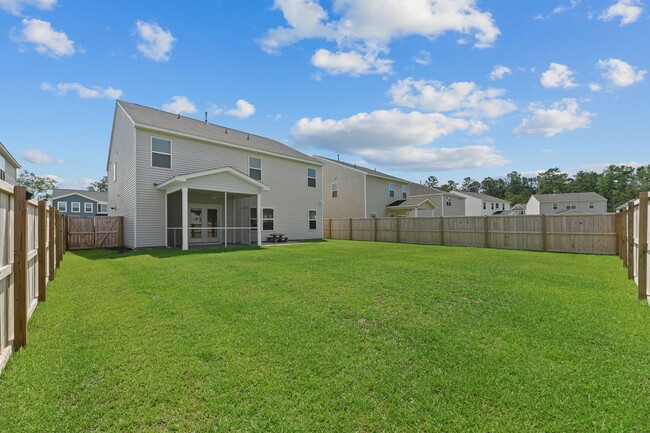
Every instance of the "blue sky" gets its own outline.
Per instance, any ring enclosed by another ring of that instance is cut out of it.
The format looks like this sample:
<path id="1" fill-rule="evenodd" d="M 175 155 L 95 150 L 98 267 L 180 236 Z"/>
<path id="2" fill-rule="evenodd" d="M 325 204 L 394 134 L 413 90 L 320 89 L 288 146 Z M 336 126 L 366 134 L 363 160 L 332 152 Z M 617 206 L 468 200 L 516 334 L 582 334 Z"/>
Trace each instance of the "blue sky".
<path id="1" fill-rule="evenodd" d="M 207 110 L 211 122 L 277 139 L 310 154 L 319 154 L 359 163 L 418 182 L 433 174 L 441 180 L 503 176 L 514 169 L 531 176 L 535 171 L 557 166 L 570 173 L 582 169 L 600 170 L 610 163 L 649 164 L 648 84 L 650 27 L 647 6 L 642 0 L 530 0 L 518 2 L 498 0 L 221 0 L 182 2 L 99 2 L 55 0 L 0 0 L 0 55 L 2 59 L 0 87 L 0 139 L 28 171 L 58 177 L 63 187 L 81 187 L 104 175 L 115 99 L 117 98 L 202 119 Z"/>

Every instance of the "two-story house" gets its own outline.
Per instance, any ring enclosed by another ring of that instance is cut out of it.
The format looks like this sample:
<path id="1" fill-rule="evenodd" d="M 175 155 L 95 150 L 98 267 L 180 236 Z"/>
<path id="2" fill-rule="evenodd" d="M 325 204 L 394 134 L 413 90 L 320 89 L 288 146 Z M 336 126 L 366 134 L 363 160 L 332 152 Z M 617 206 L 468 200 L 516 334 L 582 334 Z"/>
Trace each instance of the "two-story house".
<path id="1" fill-rule="evenodd" d="M 286 145 L 270 139 L 124 101 L 116 101 L 107 165 L 109 188 L 109 215 L 124 216 L 124 245 L 131 249 L 165 246 L 188 248 L 193 245 L 260 245 L 269 235 L 280 233 L 292 240 L 322 239 L 322 163 Z"/>
<path id="2" fill-rule="evenodd" d="M 51 198 L 53 206 L 61 213 L 68 216 L 104 216 L 108 215 L 108 192 L 100 192 L 83 190 L 63 189 L 54 189 Z"/>
<path id="3" fill-rule="evenodd" d="M 17 170 L 22 167 L 0 141 L 0 180 L 5 181 L 11 185 L 15 185 L 17 180 Z"/>
<path id="4" fill-rule="evenodd" d="M 526 206 L 526 215 L 577 213 L 600 213 L 607 212 L 607 199 L 594 192 L 585 192 L 581 193 L 542 194 L 535 194 L 531 196 Z"/>
<path id="5" fill-rule="evenodd" d="M 349 163 L 320 156 L 313 156 L 323 164 L 323 180 L 325 192 L 323 196 L 323 206 L 324 218 L 362 218 L 406 216 L 431 215 L 431 210 L 437 206 L 429 198 L 412 199 L 410 191 L 411 182 L 376 170 Z"/>
<path id="6" fill-rule="evenodd" d="M 417 216 L 432 216 L 436 217 L 445 216 L 465 216 L 465 206 L 466 198 L 459 195 L 453 192 L 448 192 L 435 188 L 431 188 L 424 185 L 412 183 L 410 186 L 411 198 L 428 198 L 435 204 L 435 208 L 428 212 L 419 212 Z"/>
<path id="7" fill-rule="evenodd" d="M 510 210 L 510 202 L 506 200 L 496 197 L 481 193 L 462 191 L 454 191 L 454 193 L 466 198 L 465 209 L 465 216 L 485 216 L 489 215 L 500 214 L 506 211 Z"/>

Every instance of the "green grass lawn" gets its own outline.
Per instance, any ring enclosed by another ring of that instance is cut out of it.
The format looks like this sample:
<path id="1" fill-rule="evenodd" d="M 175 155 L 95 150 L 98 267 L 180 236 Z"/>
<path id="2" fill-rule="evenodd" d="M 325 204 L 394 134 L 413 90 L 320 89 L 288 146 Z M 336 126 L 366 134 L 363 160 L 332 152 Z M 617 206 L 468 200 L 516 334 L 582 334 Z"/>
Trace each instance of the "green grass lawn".
<path id="1" fill-rule="evenodd" d="M 48 301 L 39 305 L 29 324 L 29 346 L 13 355 L 0 379 L 0 432 L 147 431 L 325 431 L 329 432 L 426 431 L 648 431 L 650 427 L 650 307 L 636 299 L 636 290 L 616 257 L 339 241 L 262 248 L 194 251 L 158 250 L 121 254 L 110 251 L 67 253 L 55 281 L 48 286 Z"/>

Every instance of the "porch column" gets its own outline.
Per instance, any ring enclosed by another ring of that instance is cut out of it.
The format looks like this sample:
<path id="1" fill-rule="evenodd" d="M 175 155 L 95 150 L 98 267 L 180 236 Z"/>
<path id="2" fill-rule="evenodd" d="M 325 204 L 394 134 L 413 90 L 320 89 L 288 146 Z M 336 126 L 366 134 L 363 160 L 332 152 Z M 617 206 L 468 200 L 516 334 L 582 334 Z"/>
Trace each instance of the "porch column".
<path id="1" fill-rule="evenodd" d="M 263 225 L 262 218 L 262 211 L 261 192 L 257 194 L 257 245 L 260 246 L 262 245 L 262 229 Z"/>
<path id="2" fill-rule="evenodd" d="M 169 239 L 168 218 L 168 194 L 165 190 L 164 212 L 165 222 L 164 234 L 165 232 L 165 246 L 169 248 Z"/>
<path id="3" fill-rule="evenodd" d="M 224 228 L 225 226 L 224 235 L 224 246 L 227 247 L 228 245 L 228 233 L 227 228 L 228 230 L 228 224 L 227 222 L 228 218 L 227 197 L 227 192 L 224 192 Z"/>
<path id="4" fill-rule="evenodd" d="M 188 235 L 188 219 L 189 215 L 188 200 L 188 187 L 184 187 L 182 190 L 182 250 L 189 250 Z"/>

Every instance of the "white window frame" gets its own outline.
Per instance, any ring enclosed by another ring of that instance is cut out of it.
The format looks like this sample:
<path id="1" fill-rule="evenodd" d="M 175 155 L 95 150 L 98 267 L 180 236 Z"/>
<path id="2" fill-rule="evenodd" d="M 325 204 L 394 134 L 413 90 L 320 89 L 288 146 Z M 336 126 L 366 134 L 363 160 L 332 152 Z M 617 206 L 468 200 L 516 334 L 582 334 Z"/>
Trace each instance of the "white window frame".
<path id="1" fill-rule="evenodd" d="M 312 167 L 307 167 L 307 185 L 308 187 L 317 188 L 317 172 L 316 168 Z M 314 180 L 314 185 L 309 185 L 309 180 L 312 179 Z M 314 174 L 313 176 L 310 176 L 309 173 L 310 170 L 313 170 Z"/>
<path id="2" fill-rule="evenodd" d="M 408 187 L 407 185 L 403 185 L 402 188 L 402 197 L 403 199 L 407 199 L 408 197 Z"/>
<path id="3" fill-rule="evenodd" d="M 264 231 L 275 231 L 275 208 L 267 207 L 263 207 L 261 213 L 262 217 L 262 221 L 261 230 Z M 256 229 L 260 228 L 257 221 L 257 208 L 253 207 L 249 209 L 251 213 L 250 218 L 250 226 Z M 271 210 L 273 214 L 273 218 L 264 218 L 264 210 Z M 272 221 L 272 229 L 264 229 L 264 221 Z M 255 224 L 252 223 L 255 222 Z"/>
<path id="4" fill-rule="evenodd" d="M 595 209 L 595 202 L 588 202 L 588 208 L 591 209 Z"/>
<path id="5" fill-rule="evenodd" d="M 333 198 L 337 198 L 338 196 L 338 184 L 336 183 L 332 183 L 331 186 L 331 197 Z"/>
<path id="6" fill-rule="evenodd" d="M 172 156 L 172 148 L 173 144 L 171 139 L 161 137 L 151 136 L 150 139 L 150 164 L 151 168 L 162 169 L 167 170 L 171 170 L 173 165 Z M 161 155 L 168 155 L 170 159 L 170 167 L 162 167 L 153 165 L 153 154 L 155 153 Z M 168 153 L 153 150 L 153 138 L 160 140 L 168 141 L 170 145 L 170 152 Z"/>
<path id="7" fill-rule="evenodd" d="M 67 212 L 67 202 L 63 201 L 58 201 L 57 204 L 57 211 L 64 213 Z"/>
<path id="8" fill-rule="evenodd" d="M 487 209 L 486 205 L 487 205 L 485 201 L 483 203 L 483 210 L 486 210 Z"/>
<path id="9" fill-rule="evenodd" d="M 311 210 L 308 210 L 308 224 L 309 230 L 317 230 L 317 223 L 318 219 L 317 215 L 317 210 L 313 209 L 309 209 Z M 311 216 L 311 212 L 314 212 L 314 217 L 312 220 Z M 313 220 L 314 224 L 314 226 L 312 229 L 311 224 Z"/>
<path id="10" fill-rule="evenodd" d="M 97 213 L 100 214 L 108 214 L 108 204 L 106 203 L 98 203 L 97 206 Z M 103 206 L 105 206 L 105 211 L 102 211 L 101 208 Z"/>
<path id="11" fill-rule="evenodd" d="M 574 202 L 567 202 L 565 206 L 565 210 L 570 210 L 578 208 Z"/>
<path id="12" fill-rule="evenodd" d="M 255 156 L 249 155 L 248 158 L 248 173 L 249 177 L 253 178 L 253 179 L 261 181 L 262 177 L 262 158 Z M 251 160 L 252 158 L 256 159 L 260 161 L 259 168 L 253 167 L 251 165 Z M 259 170 L 260 175 L 259 176 L 260 179 L 256 179 L 252 176 L 251 175 L 251 170 Z"/>
<path id="13" fill-rule="evenodd" d="M 389 182 L 388 187 L 389 185 L 389 197 L 394 198 L 395 196 L 395 183 L 393 182 Z"/>
<path id="14" fill-rule="evenodd" d="M 491 202 L 491 210 L 494 210 L 494 202 Z"/>
<path id="15" fill-rule="evenodd" d="M 81 211 L 81 203 L 79 202 L 71 202 L 71 213 L 80 213 Z M 75 205 L 77 205 L 77 210 L 75 210 Z"/>
<path id="16" fill-rule="evenodd" d="M 84 213 L 94 213 L 94 204 L 91 202 L 85 202 L 84 205 Z M 90 210 L 88 210 L 89 208 L 90 206 Z"/>
<path id="17" fill-rule="evenodd" d="M 452 201 L 451 197 L 447 197 L 449 198 L 446 198 L 446 206 L 450 207 L 451 205 L 452 207 Z"/>
<path id="18" fill-rule="evenodd" d="M 553 203 L 553 210 L 558 210 L 558 205 L 557 203 Z"/>

